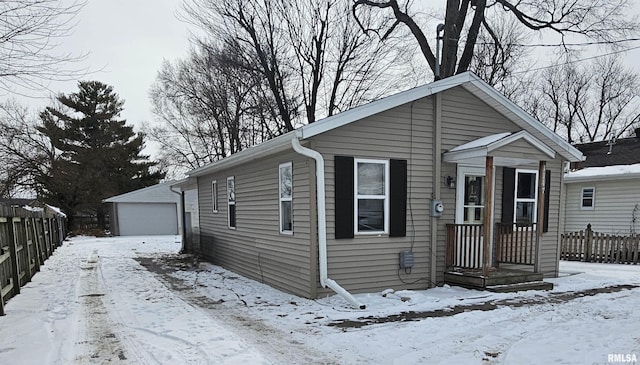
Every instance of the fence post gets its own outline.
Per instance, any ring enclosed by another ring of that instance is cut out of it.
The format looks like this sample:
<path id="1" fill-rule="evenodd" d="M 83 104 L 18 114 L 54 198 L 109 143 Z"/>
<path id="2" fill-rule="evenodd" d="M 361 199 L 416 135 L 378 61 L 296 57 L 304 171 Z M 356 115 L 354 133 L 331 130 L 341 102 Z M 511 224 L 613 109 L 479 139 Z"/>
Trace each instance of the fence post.
<path id="1" fill-rule="evenodd" d="M 591 257 L 593 237 L 593 233 L 592 229 L 591 224 L 588 224 L 587 227 L 585 234 L 585 257 L 584 261 L 588 262 L 592 262 Z"/>
<path id="2" fill-rule="evenodd" d="M 11 266 L 13 285 L 13 294 L 16 295 L 20 293 L 19 270 L 19 266 L 17 254 L 17 247 L 15 237 L 14 228 L 13 217 L 9 217 L 8 222 L 8 237 L 9 251 L 11 262 Z"/>

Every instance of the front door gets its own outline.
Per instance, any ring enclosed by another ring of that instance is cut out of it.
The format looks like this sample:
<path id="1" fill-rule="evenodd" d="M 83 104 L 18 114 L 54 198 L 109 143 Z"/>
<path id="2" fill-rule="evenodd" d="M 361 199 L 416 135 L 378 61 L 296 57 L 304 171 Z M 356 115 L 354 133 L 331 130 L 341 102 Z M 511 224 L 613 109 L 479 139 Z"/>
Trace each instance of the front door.
<path id="1" fill-rule="evenodd" d="M 483 255 L 483 233 L 482 226 L 484 218 L 485 202 L 485 169 L 480 167 L 462 166 L 458 166 L 456 201 L 456 224 L 460 225 L 457 230 L 456 245 L 457 258 L 455 258 L 459 266 L 471 268 L 481 268 Z"/>

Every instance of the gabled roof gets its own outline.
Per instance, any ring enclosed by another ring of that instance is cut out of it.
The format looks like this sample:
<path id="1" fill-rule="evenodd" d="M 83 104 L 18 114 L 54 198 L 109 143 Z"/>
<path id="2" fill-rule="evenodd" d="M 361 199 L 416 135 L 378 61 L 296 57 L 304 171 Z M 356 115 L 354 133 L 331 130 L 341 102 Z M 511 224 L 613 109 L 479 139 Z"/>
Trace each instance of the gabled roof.
<path id="1" fill-rule="evenodd" d="M 581 144 L 577 144 L 574 146 L 586 156 L 586 160 L 579 163 L 578 168 L 620 165 L 626 165 L 640 163 L 640 138 L 637 137 L 617 139 L 611 146 L 609 141 L 604 141 Z"/>
<path id="2" fill-rule="evenodd" d="M 566 159 L 573 162 L 582 161 L 584 157 L 581 152 L 523 110 L 472 72 L 467 71 L 463 73 L 395 94 L 354 108 L 309 124 L 256 146 L 242 151 L 224 159 L 193 170 L 186 174 L 191 177 L 200 176 L 224 168 L 229 167 L 270 154 L 280 152 L 290 147 L 291 139 L 296 138 L 304 140 L 365 118 L 425 97 L 460 86 L 468 91 L 495 109 L 522 129 L 527 130 L 535 137 L 539 139 L 546 139 L 545 144 L 553 148 Z"/>
<path id="3" fill-rule="evenodd" d="M 180 200 L 178 193 L 171 190 L 171 185 L 176 183 L 176 181 L 171 180 L 151 186 L 108 198 L 103 200 L 103 202 L 112 203 L 176 203 Z"/>
<path id="4" fill-rule="evenodd" d="M 487 136 L 477 139 L 455 147 L 443 155 L 444 162 L 453 162 L 457 163 L 479 159 L 482 163 L 485 157 L 491 155 L 493 151 L 497 150 L 514 142 L 520 140 L 526 141 L 536 149 L 551 159 L 555 158 L 556 152 L 524 130 L 515 133 L 505 132 Z M 536 162 L 536 159 L 508 158 L 498 157 L 494 163 L 498 166 L 499 165 L 522 164 L 527 163 Z"/>

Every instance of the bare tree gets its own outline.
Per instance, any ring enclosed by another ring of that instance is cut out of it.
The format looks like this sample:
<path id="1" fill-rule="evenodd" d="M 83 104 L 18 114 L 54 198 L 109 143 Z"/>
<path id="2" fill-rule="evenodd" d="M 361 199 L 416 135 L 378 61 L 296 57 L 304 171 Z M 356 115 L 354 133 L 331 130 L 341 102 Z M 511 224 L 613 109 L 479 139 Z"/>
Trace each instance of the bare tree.
<path id="1" fill-rule="evenodd" d="M 16 85 L 21 87 L 32 88 L 40 87 L 43 81 L 68 79 L 77 75 L 82 71 L 72 67 L 73 63 L 82 59 L 83 55 L 76 55 L 69 53 L 61 53 L 57 51 L 58 41 L 70 33 L 74 25 L 74 18 L 84 4 L 84 1 L 33 0 L 8 0 L 0 2 L 0 88 L 7 90 Z"/>
<path id="2" fill-rule="evenodd" d="M 49 169 L 56 156 L 56 152 L 49 141 L 37 131 L 37 117 L 30 114 L 26 108 L 13 101 L 8 101 L 0 104 L 0 155 L 2 159 L 0 166 L 0 197 L 9 197 L 25 193 L 33 192 L 34 177 L 42 174 Z"/>
<path id="3" fill-rule="evenodd" d="M 175 175 L 182 169 L 192 169 L 217 160 L 282 133 L 286 127 L 278 123 L 275 116 L 277 112 L 271 109 L 272 101 L 264 91 L 264 81 L 237 65 L 237 48 L 218 49 L 214 45 L 201 43 L 192 51 L 187 59 L 164 64 L 151 91 L 154 114 L 158 123 L 155 127 L 147 126 L 145 129 L 150 139 L 161 145 L 161 158 Z"/>
<path id="4" fill-rule="evenodd" d="M 611 58 L 601 58 L 590 64 L 582 65 L 566 60 L 563 65 L 545 69 L 539 78 L 538 84 L 532 84 L 531 90 L 541 90 L 541 93 L 529 94 L 529 98 L 522 104 L 524 108 L 554 131 L 565 136 L 570 143 L 596 141 L 621 136 L 629 132 L 633 125 L 640 121 L 640 109 L 637 91 L 640 86 L 639 76 L 631 70 L 623 67 L 619 60 Z"/>
<path id="5" fill-rule="evenodd" d="M 291 0 L 276 2 L 261 0 L 211 2 L 204 0 L 193 0 L 185 9 L 187 17 L 213 38 L 227 40 L 240 50 L 243 68 L 259 73 L 265 80 L 279 115 L 288 131 L 303 122 L 312 123 L 320 117 L 327 116 L 381 96 L 403 83 L 402 77 L 391 78 L 389 69 L 400 69 L 406 64 L 401 58 L 410 56 L 411 52 L 401 49 L 398 43 L 383 45 L 380 40 L 361 33 L 350 17 L 350 0 L 326 0 L 314 2 Z M 304 122 L 297 117 L 303 113 L 307 117 Z"/>
<path id="6" fill-rule="evenodd" d="M 638 32 L 638 23 L 630 9 L 631 2 L 627 0 L 597 0 L 586 4 L 573 0 L 518 1 L 502 0 L 447 0 L 443 22 L 444 29 L 440 75 L 445 77 L 466 71 L 471 67 L 479 35 L 483 30 L 491 35 L 496 34 L 495 26 L 487 15 L 490 10 L 496 12 L 496 19 L 503 17 L 511 17 L 517 20 L 523 31 L 542 32 L 549 32 L 560 36 L 562 44 L 569 48 L 565 41 L 567 37 L 574 36 L 600 41 L 611 42 Z M 364 32 L 380 34 L 382 39 L 388 38 L 401 24 L 407 27 L 415 39 L 429 67 L 435 74 L 436 60 L 431 43 L 411 11 L 411 1 L 401 2 L 397 0 L 354 0 L 353 13 Z M 363 20 L 363 14 L 376 9 L 381 10 L 387 15 L 382 22 L 372 22 Z M 493 37 L 497 45 L 501 44 L 499 37 Z"/>

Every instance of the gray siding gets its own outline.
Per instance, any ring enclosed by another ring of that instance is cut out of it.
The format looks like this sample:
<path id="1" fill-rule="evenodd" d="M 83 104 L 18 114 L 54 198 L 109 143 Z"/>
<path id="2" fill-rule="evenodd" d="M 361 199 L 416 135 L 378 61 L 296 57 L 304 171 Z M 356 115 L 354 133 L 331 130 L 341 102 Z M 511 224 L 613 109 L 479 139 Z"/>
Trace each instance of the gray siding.
<path id="1" fill-rule="evenodd" d="M 316 193 L 310 194 L 309 184 L 310 162 L 305 158 L 292 152 L 287 154 L 281 154 L 209 175 L 198 178 L 198 196 L 200 207 L 199 213 L 202 254 L 208 257 L 214 263 L 253 279 L 266 283 L 282 290 L 306 297 L 311 296 L 311 276 L 312 264 L 310 250 L 310 216 L 309 201 Z M 293 218 L 294 222 L 293 235 L 281 234 L 279 230 L 278 164 L 293 161 Z M 229 229 L 227 222 L 228 207 L 226 198 L 227 176 L 234 176 L 236 187 L 236 229 Z M 218 213 L 212 211 L 211 183 L 213 179 L 218 181 Z"/>
<path id="2" fill-rule="evenodd" d="M 572 232 L 586 229 L 587 224 L 591 224 L 594 231 L 611 234 L 627 234 L 631 232 L 634 207 L 640 209 L 640 178 L 620 180 L 566 183 L 565 226 L 564 232 Z M 595 187 L 595 193 L 594 210 L 581 209 L 582 187 Z M 636 214 L 635 233 L 640 232 L 640 210 Z"/>
<path id="3" fill-rule="evenodd" d="M 353 292 L 371 292 L 389 288 L 411 288 L 416 289 L 429 287 L 429 198 L 431 194 L 432 148 L 431 134 L 432 130 L 433 100 L 424 99 L 364 119 L 314 137 L 312 147 L 323 154 L 326 168 L 328 275 L 346 289 Z M 358 158 L 391 159 L 403 159 L 408 161 L 407 237 L 390 237 L 386 235 L 357 235 L 352 239 L 335 239 L 335 184 L 334 155 L 352 156 Z M 399 252 L 413 248 L 415 256 L 415 266 L 410 274 L 405 274 L 403 270 L 399 271 Z"/>

